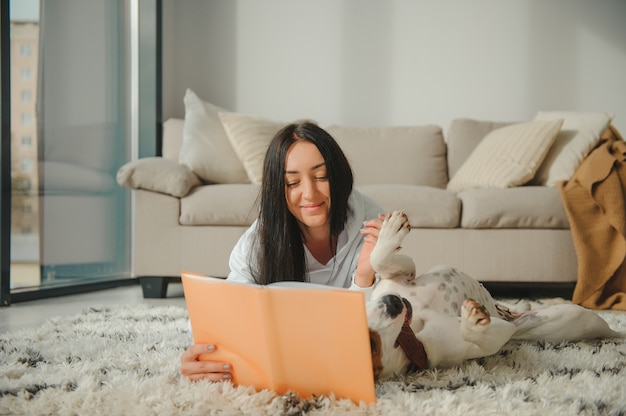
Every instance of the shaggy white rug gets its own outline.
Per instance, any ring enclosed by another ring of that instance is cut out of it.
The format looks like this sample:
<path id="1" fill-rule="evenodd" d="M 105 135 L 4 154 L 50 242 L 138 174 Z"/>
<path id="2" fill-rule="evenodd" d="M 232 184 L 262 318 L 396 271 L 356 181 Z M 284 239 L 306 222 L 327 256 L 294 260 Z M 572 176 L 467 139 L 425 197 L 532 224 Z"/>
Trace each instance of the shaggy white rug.
<path id="1" fill-rule="evenodd" d="M 187 382 L 179 377 L 179 355 L 191 342 L 186 310 L 179 306 L 156 307 L 140 305 L 129 307 L 103 307 L 86 310 L 77 316 L 52 319 L 38 329 L 0 335 L 0 415 L 25 415 L 297 415 L 301 414 L 398 415 L 416 414 L 433 415 L 626 415 L 626 343 L 622 340 L 601 340 L 582 343 L 509 343 L 495 356 L 468 362 L 459 368 L 427 371 L 404 378 L 376 384 L 377 403 L 373 405 L 358 405 L 331 397 L 302 400 L 294 395 L 280 396 L 268 391 L 256 392 L 248 388 L 233 386 L 227 383 Z M 616 329 L 626 332 L 626 313 L 602 311 L 601 315 Z"/>

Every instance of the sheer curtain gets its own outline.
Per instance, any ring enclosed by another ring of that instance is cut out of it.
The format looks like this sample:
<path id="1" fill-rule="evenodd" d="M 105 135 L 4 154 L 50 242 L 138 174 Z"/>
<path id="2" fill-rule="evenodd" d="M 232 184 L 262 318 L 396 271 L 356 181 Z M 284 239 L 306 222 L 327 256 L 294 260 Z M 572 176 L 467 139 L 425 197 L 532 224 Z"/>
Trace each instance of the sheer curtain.
<path id="1" fill-rule="evenodd" d="M 40 254 L 42 285 L 64 284 L 127 275 L 129 268 L 129 239 L 126 196 L 115 181 L 115 174 L 120 165 L 126 160 L 129 146 L 126 133 L 128 118 L 127 92 L 128 74 L 127 8 L 125 2 L 109 0 L 41 0 L 40 5 L 39 66 L 37 93 L 39 204 L 40 220 Z"/>

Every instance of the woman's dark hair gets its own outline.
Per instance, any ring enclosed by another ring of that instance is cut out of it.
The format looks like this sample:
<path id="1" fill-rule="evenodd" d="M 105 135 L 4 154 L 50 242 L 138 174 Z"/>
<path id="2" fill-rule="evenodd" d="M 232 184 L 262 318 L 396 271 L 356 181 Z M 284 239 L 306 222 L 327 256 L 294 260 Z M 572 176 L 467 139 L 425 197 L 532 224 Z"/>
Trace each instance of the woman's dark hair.
<path id="1" fill-rule="evenodd" d="M 316 146 L 325 161 L 330 191 L 330 207 L 329 218 L 331 235 L 328 245 L 334 250 L 332 245 L 333 237 L 338 236 L 345 227 L 349 210 L 348 201 L 353 185 L 353 174 L 347 158 L 333 137 L 319 126 L 311 122 L 303 122 L 290 124 L 281 129 L 274 137 L 268 148 L 264 162 L 262 183 L 258 201 L 259 205 L 258 231 L 251 255 L 258 257 L 249 262 L 253 276 L 258 284 L 265 284 L 281 281 L 306 281 L 306 261 L 302 234 L 296 218 L 292 215 L 287 206 L 285 188 L 285 165 L 287 152 L 292 144 L 300 140 L 310 142 Z"/>

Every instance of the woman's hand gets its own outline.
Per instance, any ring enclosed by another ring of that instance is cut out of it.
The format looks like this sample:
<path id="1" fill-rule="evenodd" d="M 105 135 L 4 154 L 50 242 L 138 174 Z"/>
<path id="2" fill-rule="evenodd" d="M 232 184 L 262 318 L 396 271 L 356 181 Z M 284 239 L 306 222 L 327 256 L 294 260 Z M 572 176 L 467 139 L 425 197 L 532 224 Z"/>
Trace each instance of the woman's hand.
<path id="1" fill-rule="evenodd" d="M 213 381 L 218 381 L 231 380 L 232 378 L 230 363 L 218 361 L 200 361 L 200 356 L 216 351 L 216 346 L 211 344 L 194 344 L 185 351 L 181 356 L 181 374 L 186 378 L 192 381 L 207 379 Z"/>
<path id="2" fill-rule="evenodd" d="M 375 272 L 370 263 L 370 255 L 377 241 L 378 235 L 383 221 L 386 216 L 379 214 L 379 218 L 366 221 L 360 234 L 364 235 L 364 242 L 359 255 L 356 272 L 354 279 L 356 285 L 360 287 L 369 287 L 375 282 Z"/>

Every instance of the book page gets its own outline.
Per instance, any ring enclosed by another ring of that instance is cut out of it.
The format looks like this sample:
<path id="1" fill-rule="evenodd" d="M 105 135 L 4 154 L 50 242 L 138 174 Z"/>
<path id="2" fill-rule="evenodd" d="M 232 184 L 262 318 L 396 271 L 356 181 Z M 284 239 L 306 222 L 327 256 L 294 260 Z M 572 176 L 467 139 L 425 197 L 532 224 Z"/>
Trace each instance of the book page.
<path id="1" fill-rule="evenodd" d="M 342 289 L 313 291 L 279 287 L 278 290 L 271 290 L 274 319 L 281 324 L 276 327 L 276 340 L 280 350 L 281 357 L 288 357 L 282 363 L 289 363 L 282 370 L 284 385 L 277 386 L 277 391 L 285 391 L 289 389 L 299 391 L 312 390 L 329 392 L 329 380 L 333 380 L 332 392 L 339 397 L 350 397 L 355 393 L 353 388 L 363 380 L 369 380 L 369 385 L 374 386 L 370 343 L 364 301 L 364 296 L 361 292 Z M 359 345 L 359 348 L 349 349 L 347 345 Z M 367 348 L 360 348 L 361 344 Z"/>
<path id="2" fill-rule="evenodd" d="M 186 280 L 184 287 L 189 313 L 202 319 L 191 321 L 194 343 L 217 344 L 217 350 L 200 357 L 205 360 L 230 362 L 233 367 L 233 383 L 251 385 L 258 389 L 272 387 L 272 380 L 281 377 L 273 372 L 279 371 L 277 351 L 267 348 L 274 336 L 270 321 L 260 318 L 269 314 L 267 301 L 262 297 L 258 286 L 237 283 L 225 284 L 223 279 L 198 277 Z M 189 293 L 196 293 L 200 296 L 193 296 Z"/>

